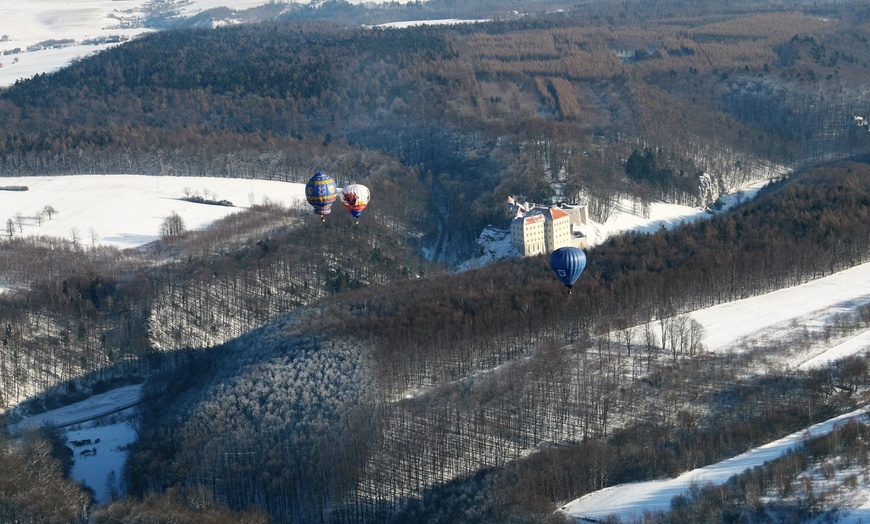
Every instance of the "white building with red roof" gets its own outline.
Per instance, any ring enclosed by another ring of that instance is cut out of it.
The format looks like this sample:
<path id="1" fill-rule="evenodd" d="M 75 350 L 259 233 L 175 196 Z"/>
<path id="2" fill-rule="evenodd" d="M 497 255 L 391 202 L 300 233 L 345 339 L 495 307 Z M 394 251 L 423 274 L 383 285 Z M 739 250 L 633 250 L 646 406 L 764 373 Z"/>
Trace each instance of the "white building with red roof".
<path id="1" fill-rule="evenodd" d="M 512 220 L 510 229 L 511 237 L 511 243 L 518 252 L 524 256 L 527 256 L 546 252 L 546 243 L 545 220 L 542 214 L 531 214 L 528 216 L 519 216 Z"/>
<path id="2" fill-rule="evenodd" d="M 512 205 L 512 209 L 516 214 L 510 225 L 511 244 L 521 255 L 526 256 L 549 253 L 561 247 L 578 247 L 584 249 L 588 247 L 588 240 L 581 230 L 581 226 L 588 224 L 588 211 L 586 206 L 573 206 L 559 207 L 533 206 L 529 204 L 521 205 L 514 203 L 511 198 L 508 203 Z"/>

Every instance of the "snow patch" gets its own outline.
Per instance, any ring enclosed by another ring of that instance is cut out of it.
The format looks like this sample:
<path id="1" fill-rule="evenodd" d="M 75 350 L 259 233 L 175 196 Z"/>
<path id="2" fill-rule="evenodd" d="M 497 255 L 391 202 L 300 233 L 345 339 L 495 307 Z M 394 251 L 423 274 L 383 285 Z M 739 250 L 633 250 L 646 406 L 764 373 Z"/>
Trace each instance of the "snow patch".
<path id="1" fill-rule="evenodd" d="M 489 226 L 482 231 L 477 241 L 483 250 L 483 254 L 476 258 L 464 262 L 458 266 L 457 271 L 465 271 L 471 269 L 479 268 L 495 261 L 521 256 L 511 244 L 511 240 L 509 231 Z"/>

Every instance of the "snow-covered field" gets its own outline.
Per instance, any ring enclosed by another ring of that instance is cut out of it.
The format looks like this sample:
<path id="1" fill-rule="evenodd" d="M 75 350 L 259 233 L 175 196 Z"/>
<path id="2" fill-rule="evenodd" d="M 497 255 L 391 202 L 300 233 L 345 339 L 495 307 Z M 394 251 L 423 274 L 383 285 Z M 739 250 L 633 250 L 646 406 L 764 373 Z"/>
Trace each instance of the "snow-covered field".
<path id="1" fill-rule="evenodd" d="M 110 245 L 122 248 L 138 247 L 158 239 L 160 226 L 164 219 L 174 212 L 181 216 L 187 230 L 198 230 L 227 215 L 268 200 L 286 206 L 305 205 L 304 184 L 273 181 L 204 177 L 158 177 L 134 175 L 80 175 L 82 176 L 0 178 L 0 187 L 27 186 L 27 191 L 0 191 L 0 224 L 3 236 L 8 236 L 8 220 L 12 220 L 12 236 L 52 236 L 72 240 L 73 230 L 82 245 Z M 188 202 L 181 198 L 194 194 L 213 200 L 227 200 L 233 203 L 233 207 Z M 37 217 L 48 205 L 56 210 L 50 220 L 47 216 Z"/>
<path id="2" fill-rule="evenodd" d="M 179 16 L 188 17 L 209 9 L 225 6 L 235 10 L 243 10 L 267 4 L 270 0 L 77 0 L 30 0 L 24 1 L 0 0 L 0 87 L 14 84 L 16 80 L 29 78 L 36 74 L 53 72 L 76 60 L 152 31 L 143 26 L 148 5 L 174 6 Z"/>
<path id="3" fill-rule="evenodd" d="M 61 0 L 16 1 L 2 0 L 0 4 L 0 78 L 0 86 L 13 85 L 16 80 L 29 78 L 37 74 L 55 71 L 73 61 L 148 32 L 141 24 L 145 3 L 141 0 L 77 0 L 73 2 Z M 119 36 L 118 42 L 87 44 L 88 40 L 95 42 Z"/>
<path id="4" fill-rule="evenodd" d="M 864 264 L 802 285 L 775 291 L 764 296 L 765 308 L 755 308 L 756 297 L 736 301 L 693 312 L 692 317 L 703 325 L 706 335 L 701 341 L 707 351 L 736 351 L 748 338 L 761 339 L 773 339 L 799 326 L 809 329 L 822 329 L 834 314 L 854 310 L 858 305 L 870 303 L 870 265 Z M 834 353 L 804 355 L 802 359 L 792 360 L 791 365 L 806 367 L 809 363 L 826 364 L 825 355 L 831 360 L 842 357 L 845 352 L 836 347 L 828 349 Z M 859 335 L 856 340 L 862 341 L 867 338 Z"/>

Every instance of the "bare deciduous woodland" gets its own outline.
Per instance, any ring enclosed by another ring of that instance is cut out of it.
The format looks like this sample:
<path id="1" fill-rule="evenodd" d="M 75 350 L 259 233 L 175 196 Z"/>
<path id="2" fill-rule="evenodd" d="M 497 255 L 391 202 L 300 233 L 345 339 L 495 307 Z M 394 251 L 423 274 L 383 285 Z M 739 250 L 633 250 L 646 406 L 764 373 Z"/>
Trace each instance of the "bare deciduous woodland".
<path id="1" fill-rule="evenodd" d="M 363 181 L 376 196 L 362 224 L 346 216 L 322 223 L 308 211 L 263 203 L 196 232 L 169 221 L 160 241 L 140 250 L 123 251 L 55 238 L 21 238 L 14 234 L 15 216 L 0 216 L 14 230 L 0 242 L 0 298 L 0 408 L 47 409 L 126 382 L 146 382 L 140 434 L 125 471 L 126 498 L 99 508 L 65 478 L 57 434 L 2 445 L 0 466 L 0 516 L 27 521 L 149 522 L 152 517 L 191 522 L 560 522 L 559 505 L 610 484 L 679 474 L 858 406 L 868 386 L 868 360 L 860 355 L 815 372 L 783 371 L 767 359 L 790 348 L 749 348 L 738 354 L 710 354 L 700 343 L 703 333 L 687 312 L 805 282 L 865 262 L 870 256 L 870 134 L 852 118 L 870 112 L 870 7 L 860 2 L 694 4 L 632 1 L 582 3 L 546 14 L 500 17 L 484 24 L 379 29 L 309 20 L 317 11 L 300 7 L 270 21 L 223 28 L 163 30 L 0 92 L 0 176 L 112 173 L 241 177 L 304 182 L 317 170 L 333 173 L 339 183 Z M 589 265 L 570 296 L 551 275 L 545 257 L 517 258 L 459 274 L 449 268 L 475 254 L 475 239 L 485 225 L 506 225 L 504 202 L 508 195 L 589 205 L 594 220 L 604 221 L 619 198 L 631 198 L 641 210 L 658 201 L 716 208 L 717 198 L 751 181 L 775 178 L 756 199 L 704 221 L 653 234 L 622 234 L 588 251 Z M 695 491 L 660 521 L 750 520 L 761 511 L 774 469 L 730 483 L 726 492 Z M 861 428 L 849 428 L 837 445 L 814 444 L 801 460 L 823 463 L 822 448 L 864 458 Z M 870 325 L 870 305 L 831 323 L 829 332 L 847 333 Z M 375 17 L 388 13 L 339 3 L 326 3 L 321 14 Z M 819 499 L 795 498 L 794 515 L 819 515 L 829 508 Z M 24 494 L 12 470 L 39 480 Z M 403 7 L 434 12 L 450 2 L 434 1 Z M 455 2 L 455 16 L 471 13 L 468 2 Z M 498 6 L 480 1 L 478 14 Z M 709 498 L 732 503 L 711 509 Z"/>

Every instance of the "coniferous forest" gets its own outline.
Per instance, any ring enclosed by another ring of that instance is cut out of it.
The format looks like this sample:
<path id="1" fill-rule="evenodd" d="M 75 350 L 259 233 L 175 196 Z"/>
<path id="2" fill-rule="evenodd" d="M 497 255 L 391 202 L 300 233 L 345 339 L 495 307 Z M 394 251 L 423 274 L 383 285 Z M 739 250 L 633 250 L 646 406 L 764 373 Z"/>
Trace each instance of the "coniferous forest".
<path id="1" fill-rule="evenodd" d="M 860 2 L 694 4 L 640 1 L 588 3 L 474 24 L 381 29 L 315 19 L 316 10 L 302 8 L 268 21 L 215 29 L 175 28 L 160 31 L 0 91 L 0 176 L 122 173 L 239 177 L 304 182 L 317 170 L 367 184 L 377 198 L 358 227 L 347 218 L 322 222 L 307 211 L 264 202 L 201 231 L 169 236 L 139 251 L 81 247 L 60 239 L 7 237 L 0 242 L 0 283 L 16 291 L 0 294 L 0 408 L 48 409 L 124 383 L 144 382 L 150 401 L 144 404 L 123 482 L 127 495 L 100 508 L 62 474 L 67 470 L 57 433 L 29 434 L 24 441 L 1 435 L 0 520 L 28 522 L 381 522 L 561 522 L 560 504 L 615 483 L 674 475 L 859 406 L 870 379 L 866 357 L 856 356 L 815 372 L 784 370 L 770 362 L 794 348 L 752 348 L 735 355 L 704 352 L 701 328 L 687 312 L 795 285 L 868 261 L 870 250 L 870 134 L 853 117 L 870 114 L 870 7 Z M 716 199 L 747 182 L 775 177 L 756 199 L 700 222 L 650 234 L 623 234 L 589 250 L 587 270 L 570 295 L 552 277 L 545 257 L 516 258 L 458 274 L 450 268 L 475 254 L 475 238 L 486 225 L 506 225 L 506 196 L 588 205 L 593 219 L 604 222 L 620 199 L 630 198 L 640 210 L 658 201 L 716 208 Z M 660 522 L 749 522 L 765 513 L 761 483 L 754 498 L 698 492 Z M 799 519 L 825 512 L 826 501 L 797 500 L 782 511 Z M 870 325 L 870 305 L 829 327 L 844 332 Z M 325 3 L 323 10 L 374 18 L 374 12 L 340 3 Z M 854 427 L 842 437 L 855 457 L 868 452 Z M 409 4 L 406 9 L 431 10 L 446 2 Z M 814 447 L 801 460 L 825 460 Z"/>

